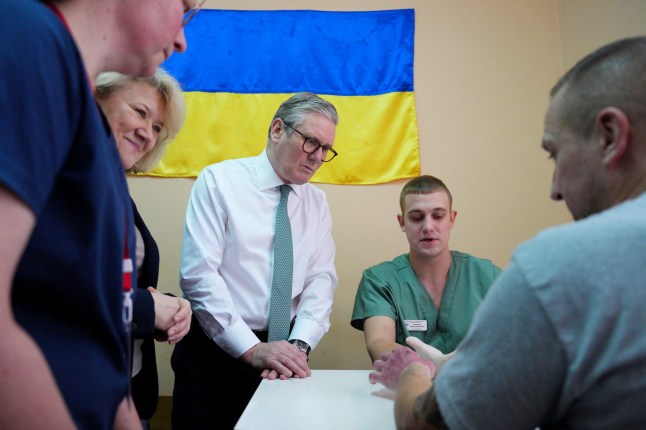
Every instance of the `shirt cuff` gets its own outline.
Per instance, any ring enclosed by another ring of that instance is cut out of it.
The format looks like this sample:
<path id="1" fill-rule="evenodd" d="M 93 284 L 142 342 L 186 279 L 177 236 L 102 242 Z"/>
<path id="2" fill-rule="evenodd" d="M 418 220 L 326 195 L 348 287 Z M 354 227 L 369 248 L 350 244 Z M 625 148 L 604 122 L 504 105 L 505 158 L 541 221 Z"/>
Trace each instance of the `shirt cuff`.
<path id="1" fill-rule="evenodd" d="M 289 339 L 299 339 L 306 342 L 313 350 L 324 335 L 324 331 L 316 321 L 302 318 L 301 319 L 297 318 L 290 334 Z"/>
<path id="2" fill-rule="evenodd" d="M 253 346 L 260 342 L 258 338 L 248 326 L 245 322 L 240 319 L 240 320 L 227 328 L 226 331 L 217 336 L 213 337 L 213 340 L 225 351 L 232 356 L 238 358 Z"/>

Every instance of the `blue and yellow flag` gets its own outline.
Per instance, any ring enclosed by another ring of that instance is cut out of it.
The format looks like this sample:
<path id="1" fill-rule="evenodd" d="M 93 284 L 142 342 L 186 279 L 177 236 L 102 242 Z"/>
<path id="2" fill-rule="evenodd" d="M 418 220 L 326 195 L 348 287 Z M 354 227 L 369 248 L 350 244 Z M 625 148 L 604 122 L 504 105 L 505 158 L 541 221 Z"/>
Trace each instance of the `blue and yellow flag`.
<path id="1" fill-rule="evenodd" d="M 375 184 L 420 175 L 418 132 L 413 87 L 414 9 L 364 12 L 333 12 L 302 10 L 266 11 L 201 10 L 185 29 L 189 47 L 186 53 L 173 56 L 162 66 L 179 80 L 185 92 L 187 107 L 187 119 L 184 127 L 159 164 L 149 175 L 172 177 L 196 177 L 207 165 L 227 159 L 258 155 L 266 145 L 270 122 L 279 105 L 296 92 L 311 91 L 334 104 L 340 116 L 334 148 L 340 155 L 331 162 L 323 165 L 313 178 L 314 182 L 341 184 Z"/>

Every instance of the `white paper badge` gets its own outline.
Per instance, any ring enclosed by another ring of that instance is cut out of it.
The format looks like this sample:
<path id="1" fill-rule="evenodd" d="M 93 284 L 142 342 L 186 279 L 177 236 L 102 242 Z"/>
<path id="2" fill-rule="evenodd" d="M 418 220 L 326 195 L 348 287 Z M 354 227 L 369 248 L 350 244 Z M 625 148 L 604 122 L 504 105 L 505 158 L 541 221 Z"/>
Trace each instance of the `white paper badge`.
<path id="1" fill-rule="evenodd" d="M 406 326 L 409 331 L 427 331 L 427 321 L 425 320 L 406 320 L 404 321 Z"/>

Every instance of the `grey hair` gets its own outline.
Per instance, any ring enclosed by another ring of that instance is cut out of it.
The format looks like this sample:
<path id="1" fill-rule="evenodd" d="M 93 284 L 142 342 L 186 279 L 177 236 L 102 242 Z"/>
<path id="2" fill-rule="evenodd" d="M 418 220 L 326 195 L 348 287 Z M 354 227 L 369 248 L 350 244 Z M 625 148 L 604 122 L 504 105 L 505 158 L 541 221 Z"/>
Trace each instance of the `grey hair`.
<path id="1" fill-rule="evenodd" d="M 301 92 L 294 95 L 282 103 L 276 112 L 270 124 L 268 135 L 268 139 L 270 139 L 271 133 L 271 124 L 276 118 L 280 118 L 284 122 L 293 126 L 297 126 L 303 123 L 310 114 L 320 114 L 330 119 L 336 125 L 338 125 L 339 119 L 336 109 L 331 103 L 310 92 Z M 291 128 L 287 127 L 286 131 L 288 135 L 293 134 Z"/>
<path id="2" fill-rule="evenodd" d="M 157 141 L 153 148 L 138 161 L 129 171 L 134 173 L 150 171 L 159 161 L 165 152 L 167 144 L 172 141 L 183 126 L 186 114 L 183 92 L 178 81 L 163 69 L 159 68 L 154 75 L 147 77 L 135 77 L 116 72 L 104 72 L 99 75 L 95 84 L 96 96 L 99 101 L 108 99 L 117 90 L 132 82 L 145 82 L 149 84 L 161 94 L 167 104 L 164 114 L 164 123 L 162 131 L 158 135 Z"/>
<path id="3" fill-rule="evenodd" d="M 589 137 L 597 114 L 605 107 L 613 106 L 623 111 L 634 126 L 639 128 L 646 117 L 646 36 L 622 39 L 599 48 L 582 59 L 562 77 L 550 92 L 551 97 L 562 91 L 567 95 L 563 98 L 562 111 L 563 119 L 573 132 L 584 138 Z"/>

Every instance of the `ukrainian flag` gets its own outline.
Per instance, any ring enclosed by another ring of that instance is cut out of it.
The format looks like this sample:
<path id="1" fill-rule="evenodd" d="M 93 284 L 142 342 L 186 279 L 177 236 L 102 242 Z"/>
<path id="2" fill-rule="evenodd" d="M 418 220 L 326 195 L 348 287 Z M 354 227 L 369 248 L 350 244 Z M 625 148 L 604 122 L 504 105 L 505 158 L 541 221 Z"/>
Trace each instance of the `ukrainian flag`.
<path id="1" fill-rule="evenodd" d="M 179 80 L 185 92 L 187 107 L 187 119 L 184 127 L 159 164 L 149 175 L 171 177 L 195 177 L 208 165 L 227 159 L 258 155 L 266 145 L 268 128 L 273 115 L 280 104 L 296 92 L 312 91 L 334 104 L 340 116 L 334 147 L 340 155 L 330 163 L 325 163 L 313 177 L 314 182 L 341 184 L 374 184 L 420 175 L 418 132 L 413 87 L 414 9 L 362 12 L 334 12 L 303 10 L 261 11 L 201 10 L 185 29 L 189 47 L 186 53 L 173 56 L 162 66 Z"/>

